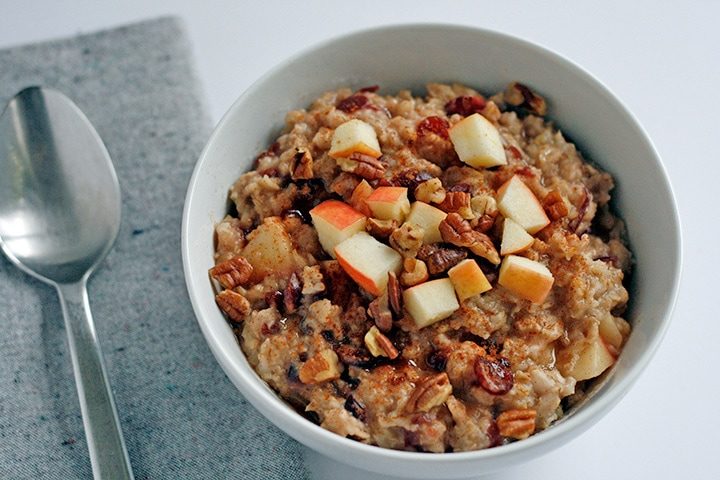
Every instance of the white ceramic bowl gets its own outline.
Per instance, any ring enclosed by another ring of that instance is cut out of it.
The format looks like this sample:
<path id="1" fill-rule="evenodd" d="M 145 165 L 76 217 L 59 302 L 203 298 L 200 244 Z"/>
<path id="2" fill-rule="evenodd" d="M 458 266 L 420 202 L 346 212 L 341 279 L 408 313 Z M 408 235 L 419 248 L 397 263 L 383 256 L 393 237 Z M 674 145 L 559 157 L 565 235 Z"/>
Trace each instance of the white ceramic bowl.
<path id="1" fill-rule="evenodd" d="M 251 86 L 235 103 L 217 127 L 197 164 L 187 192 L 182 229 L 182 253 L 188 291 L 202 332 L 221 367 L 244 396 L 271 421 L 300 442 L 336 460 L 380 473 L 418 478 L 449 478 L 476 475 L 525 461 L 561 445 L 593 425 L 621 399 L 651 359 L 668 326 L 679 283 L 681 263 L 681 245 L 679 221 L 669 181 L 651 141 L 631 113 L 598 80 L 565 58 L 528 42 L 494 32 L 466 27 L 435 25 L 405 25 L 363 31 L 324 42 L 282 63 Z M 525 81 L 548 99 L 550 115 L 564 131 L 590 157 L 615 176 L 614 204 L 627 223 L 631 246 L 637 261 L 631 289 L 632 302 L 629 317 L 634 329 L 609 379 L 597 388 L 589 401 L 552 427 L 522 441 L 484 451 L 442 454 L 402 452 L 365 445 L 333 434 L 309 422 L 287 405 L 257 376 L 244 357 L 233 334 L 215 304 L 206 271 L 213 265 L 213 227 L 225 215 L 228 188 L 239 175 L 251 168 L 253 158 L 279 134 L 287 110 L 306 106 L 324 91 L 342 86 L 360 87 L 379 83 L 384 93 L 410 87 L 421 93 L 427 81 L 462 82 L 486 92 L 497 91 L 513 80 Z"/>

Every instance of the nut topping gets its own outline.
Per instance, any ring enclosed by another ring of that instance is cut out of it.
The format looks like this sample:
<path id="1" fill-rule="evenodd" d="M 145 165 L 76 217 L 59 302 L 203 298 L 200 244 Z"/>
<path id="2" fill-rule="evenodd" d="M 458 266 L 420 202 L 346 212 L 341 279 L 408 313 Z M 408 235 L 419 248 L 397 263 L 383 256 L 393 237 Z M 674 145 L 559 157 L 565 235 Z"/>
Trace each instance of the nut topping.
<path id="1" fill-rule="evenodd" d="M 543 97 L 539 96 L 528 87 L 518 82 L 511 82 L 507 88 L 504 97 L 506 102 L 515 106 L 522 106 L 527 108 L 534 113 L 541 116 L 547 113 L 546 103 Z"/>
<path id="2" fill-rule="evenodd" d="M 296 149 L 296 154 L 292 157 L 290 165 L 291 177 L 294 180 L 308 180 L 314 178 L 313 167 L 313 159 L 310 153 L 307 149 Z"/>
<path id="3" fill-rule="evenodd" d="M 301 289 L 302 289 L 297 274 L 293 271 L 288 281 L 283 293 L 283 304 L 286 314 L 294 313 L 299 304 Z"/>
<path id="4" fill-rule="evenodd" d="M 342 171 L 353 173 L 367 180 L 375 180 L 383 177 L 385 170 L 385 166 L 380 160 L 368 155 L 357 152 L 353 152 L 348 158 L 338 158 L 337 162 Z"/>
<path id="5" fill-rule="evenodd" d="M 488 236 L 480 232 L 473 230 L 469 223 L 456 213 L 449 213 L 447 217 L 440 223 L 439 227 L 443 240 L 454 245 L 470 249 L 473 253 L 486 259 L 496 265 L 500 263 L 500 257 L 492 242 Z"/>
<path id="6" fill-rule="evenodd" d="M 429 278 L 427 266 L 424 261 L 413 258 L 405 258 L 403 265 L 404 270 L 400 279 L 402 285 L 406 287 L 411 287 L 425 281 Z"/>
<path id="7" fill-rule="evenodd" d="M 336 354 L 333 350 L 327 349 L 317 353 L 303 364 L 299 371 L 299 378 L 302 383 L 307 384 L 315 384 L 330 380 L 336 379 L 340 377 L 340 371 L 338 363 L 338 358 Z"/>
<path id="8" fill-rule="evenodd" d="M 219 264 L 209 270 L 210 275 L 219 282 L 222 287 L 226 289 L 231 289 L 244 284 L 250 279 L 253 269 L 252 265 L 243 257 L 238 256 Z"/>
<path id="9" fill-rule="evenodd" d="M 323 292 L 326 289 L 323 280 L 321 269 L 319 265 L 312 266 L 305 266 L 302 272 L 302 289 L 301 293 L 304 295 L 311 295 Z"/>
<path id="10" fill-rule="evenodd" d="M 393 313 L 399 317 L 403 316 L 402 315 L 402 303 L 401 288 L 397 277 L 395 272 L 389 271 L 388 275 L 387 292 L 389 305 Z"/>
<path id="11" fill-rule="evenodd" d="M 543 207 L 547 213 L 551 220 L 557 220 L 566 216 L 569 212 L 568 208 L 561 194 L 556 190 L 551 190 L 545 197 L 542 202 Z"/>
<path id="12" fill-rule="evenodd" d="M 429 245 L 425 245 L 418 251 L 418 258 L 426 262 L 429 273 L 435 275 L 448 270 L 467 257 L 467 252 L 460 249 L 441 247 L 434 244 Z"/>
<path id="13" fill-rule="evenodd" d="M 388 295 L 386 291 L 382 295 L 374 299 L 369 305 L 367 311 L 370 317 L 374 319 L 375 323 L 380 330 L 387 332 L 392 328 L 392 323 L 393 319 L 392 314 L 389 308 Z"/>
<path id="14" fill-rule="evenodd" d="M 416 199 L 423 202 L 440 204 L 446 199 L 446 192 L 442 185 L 440 178 L 433 178 L 421 183 L 415 188 L 414 193 Z"/>
<path id="15" fill-rule="evenodd" d="M 398 226 L 398 221 L 394 219 L 384 220 L 373 218 L 368 218 L 366 225 L 366 230 L 372 235 L 379 238 L 385 238 L 389 237 L 392 233 Z"/>
<path id="16" fill-rule="evenodd" d="M 405 223 L 398 228 L 394 230 L 389 239 L 390 246 L 392 247 L 405 258 L 416 257 L 418 250 L 422 247 L 425 230 L 421 227 L 412 223 Z"/>
<path id="17" fill-rule="evenodd" d="M 243 295 L 232 290 L 224 290 L 216 295 L 216 302 L 223 312 L 233 321 L 237 323 L 242 322 L 247 315 L 251 312 L 251 307 L 249 302 Z"/>
<path id="18" fill-rule="evenodd" d="M 517 439 L 525 439 L 534 433 L 535 429 L 536 411 L 531 409 L 511 409 L 500 414 L 497 419 L 497 425 L 501 436 Z"/>
<path id="19" fill-rule="evenodd" d="M 414 390 L 410 396 L 405 406 L 406 412 L 426 412 L 437 406 L 441 405 L 446 402 L 452 392 L 452 387 L 447 374 L 443 372 L 423 378 L 417 384 Z"/>
<path id="20" fill-rule="evenodd" d="M 392 360 L 398 357 L 399 353 L 390 340 L 378 330 L 377 326 L 372 326 L 366 334 L 364 338 L 364 342 L 367 348 L 374 357 L 384 356 Z"/>
<path id="21" fill-rule="evenodd" d="M 458 213 L 462 218 L 469 219 L 474 218 L 474 214 L 471 205 L 471 197 L 469 193 L 461 191 L 454 191 L 450 192 L 447 192 L 445 199 L 437 206 L 442 210 L 449 213 L 454 212 Z"/>

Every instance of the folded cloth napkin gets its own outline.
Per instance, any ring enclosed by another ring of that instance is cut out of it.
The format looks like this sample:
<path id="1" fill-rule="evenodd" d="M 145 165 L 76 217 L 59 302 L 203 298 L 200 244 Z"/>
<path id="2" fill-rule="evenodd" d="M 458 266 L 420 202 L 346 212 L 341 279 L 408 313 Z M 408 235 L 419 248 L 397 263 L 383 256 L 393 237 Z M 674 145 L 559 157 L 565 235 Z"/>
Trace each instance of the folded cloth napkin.
<path id="1" fill-rule="evenodd" d="M 262 417 L 229 382 L 212 357 L 197 326 L 186 294 L 180 255 L 180 224 L 184 195 L 192 169 L 210 130 L 183 25 L 176 19 L 164 18 L 94 34 L 0 51 L 0 103 L 4 105 L 16 92 L 29 85 L 47 85 L 67 94 L 85 112 L 105 142 L 118 173 L 123 197 L 123 221 L 115 247 L 89 283 L 89 297 L 136 479 L 307 478 L 300 446 Z M 0 479 L 72 479 L 92 476 L 59 303 L 53 289 L 20 272 L 0 254 L 0 452 Z"/>

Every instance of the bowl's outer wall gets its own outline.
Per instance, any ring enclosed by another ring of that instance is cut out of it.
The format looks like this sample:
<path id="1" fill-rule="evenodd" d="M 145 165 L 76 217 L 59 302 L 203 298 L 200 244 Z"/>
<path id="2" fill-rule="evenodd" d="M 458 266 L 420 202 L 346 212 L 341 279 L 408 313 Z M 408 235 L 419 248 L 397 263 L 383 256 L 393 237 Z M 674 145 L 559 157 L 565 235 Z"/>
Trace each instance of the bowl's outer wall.
<path id="1" fill-rule="evenodd" d="M 183 254 L 189 292 L 202 329 L 221 366 L 246 397 L 274 423 L 308 445 L 339 460 L 383 473 L 426 478 L 475 475 L 537 456 L 585 430 L 617 402 L 650 359 L 667 326 L 677 290 L 681 252 L 678 220 L 673 196 L 663 168 L 652 145 L 630 113 L 596 80 L 568 61 L 537 46 L 493 32 L 460 27 L 416 25 L 357 33 L 320 45 L 285 62 L 253 85 L 233 106 L 214 133 L 199 162 L 189 188 L 183 225 Z M 288 110 L 304 108 L 324 91 L 342 86 L 361 87 L 378 83 L 385 94 L 408 88 L 422 94 L 426 82 L 461 82 L 487 93 L 500 90 L 511 80 L 522 80 L 547 98 L 551 117 L 585 154 L 615 176 L 614 204 L 625 220 L 636 261 L 630 318 L 635 328 L 612 375 L 594 398 L 571 418 L 523 442 L 487 451 L 439 456 L 390 451 L 362 445 L 333 435 L 308 423 L 277 398 L 250 368 L 227 324 L 216 307 L 206 272 L 213 263 L 213 227 L 225 215 L 227 190 L 236 178 L 252 167 L 253 159 L 278 136 Z"/>

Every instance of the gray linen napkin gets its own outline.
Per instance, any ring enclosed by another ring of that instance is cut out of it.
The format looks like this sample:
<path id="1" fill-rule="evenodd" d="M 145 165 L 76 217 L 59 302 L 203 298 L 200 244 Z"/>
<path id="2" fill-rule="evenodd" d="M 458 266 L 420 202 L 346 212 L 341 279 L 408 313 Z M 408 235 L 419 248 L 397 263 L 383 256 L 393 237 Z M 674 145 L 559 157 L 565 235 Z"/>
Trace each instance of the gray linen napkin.
<path id="1" fill-rule="evenodd" d="M 299 445 L 264 419 L 238 393 L 215 362 L 202 337 L 187 298 L 180 259 L 180 221 L 184 195 L 192 168 L 210 131 L 184 28 L 177 19 L 163 18 L 104 32 L 0 51 L 0 102 L 3 106 L 12 95 L 27 85 L 40 84 L 58 89 L 74 100 L 93 122 L 111 154 L 119 176 L 123 198 L 123 220 L 116 246 L 89 283 L 89 295 L 136 479 L 306 478 Z M 92 478 L 59 303 L 53 289 L 21 273 L 0 255 L 0 460 L 0 479 L 55 479 Z"/>

